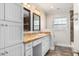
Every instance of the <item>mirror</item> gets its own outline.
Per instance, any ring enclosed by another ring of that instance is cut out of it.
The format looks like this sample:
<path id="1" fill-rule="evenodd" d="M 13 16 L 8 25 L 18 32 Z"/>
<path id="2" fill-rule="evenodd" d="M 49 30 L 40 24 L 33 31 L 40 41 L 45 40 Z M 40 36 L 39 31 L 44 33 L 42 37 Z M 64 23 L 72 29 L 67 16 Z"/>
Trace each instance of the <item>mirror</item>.
<path id="1" fill-rule="evenodd" d="M 29 10 L 25 8 L 24 7 L 23 13 L 24 11 L 24 16 L 23 14 L 24 20 L 23 19 L 24 24 L 24 31 L 30 31 L 30 10 Z"/>
<path id="2" fill-rule="evenodd" d="M 40 31 L 40 16 L 34 13 L 33 14 L 33 31 Z"/>

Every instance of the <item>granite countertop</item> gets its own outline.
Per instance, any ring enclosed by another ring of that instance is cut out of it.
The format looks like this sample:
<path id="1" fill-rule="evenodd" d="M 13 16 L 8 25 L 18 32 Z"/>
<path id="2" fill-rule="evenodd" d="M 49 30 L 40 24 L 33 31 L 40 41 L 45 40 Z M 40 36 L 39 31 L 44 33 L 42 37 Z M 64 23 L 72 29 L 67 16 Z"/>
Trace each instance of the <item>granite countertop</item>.
<path id="1" fill-rule="evenodd" d="M 26 43 L 32 42 L 33 41 L 45 36 L 50 35 L 50 32 L 41 32 L 39 33 L 28 33 L 24 34 L 24 38 L 23 42 Z"/>

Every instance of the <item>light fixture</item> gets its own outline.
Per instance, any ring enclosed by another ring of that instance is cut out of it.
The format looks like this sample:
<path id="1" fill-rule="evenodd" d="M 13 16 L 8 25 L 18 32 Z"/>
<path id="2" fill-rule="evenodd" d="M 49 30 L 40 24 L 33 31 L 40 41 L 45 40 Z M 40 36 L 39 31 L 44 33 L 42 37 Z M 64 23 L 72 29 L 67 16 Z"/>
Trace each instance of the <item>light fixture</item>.
<path id="1" fill-rule="evenodd" d="M 26 4 L 28 5 L 26 6 L 30 8 L 32 6 L 30 4 Z"/>
<path id="2" fill-rule="evenodd" d="M 27 3 L 23 3 L 23 5 L 27 5 Z"/>
<path id="3" fill-rule="evenodd" d="M 22 4 L 30 8 L 32 6 L 28 3 L 24 3 Z"/>
<path id="4" fill-rule="evenodd" d="M 35 8 L 35 12 L 38 14 L 40 14 L 40 10 L 39 12 L 38 8 Z"/>

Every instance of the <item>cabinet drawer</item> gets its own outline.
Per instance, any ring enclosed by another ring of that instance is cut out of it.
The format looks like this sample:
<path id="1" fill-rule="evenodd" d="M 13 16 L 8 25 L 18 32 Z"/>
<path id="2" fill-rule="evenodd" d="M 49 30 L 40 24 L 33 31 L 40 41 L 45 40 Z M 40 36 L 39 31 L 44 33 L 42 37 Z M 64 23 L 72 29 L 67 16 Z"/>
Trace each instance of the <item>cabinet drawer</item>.
<path id="1" fill-rule="evenodd" d="M 33 42 L 33 46 L 35 46 L 41 43 L 41 39 L 37 39 L 39 40 L 36 40 Z"/>
<path id="2" fill-rule="evenodd" d="M 25 56 L 32 56 L 32 49 L 30 49 L 25 52 Z"/>
<path id="3" fill-rule="evenodd" d="M 30 43 L 25 44 L 25 50 L 27 50 L 31 48 L 32 48 L 32 42 Z"/>
<path id="4" fill-rule="evenodd" d="M 46 46 L 44 45 L 49 46 L 49 41 L 47 42 L 42 42 L 42 46 Z"/>

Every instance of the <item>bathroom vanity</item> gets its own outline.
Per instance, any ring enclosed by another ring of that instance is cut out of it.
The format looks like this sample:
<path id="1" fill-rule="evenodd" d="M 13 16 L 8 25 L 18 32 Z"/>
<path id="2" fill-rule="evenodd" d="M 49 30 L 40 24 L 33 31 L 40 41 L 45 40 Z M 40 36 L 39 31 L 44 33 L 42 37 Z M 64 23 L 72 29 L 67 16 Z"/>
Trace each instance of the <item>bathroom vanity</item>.
<path id="1" fill-rule="evenodd" d="M 24 37 L 24 45 L 25 49 L 24 47 L 25 52 L 25 56 L 44 56 L 48 51 L 50 47 L 50 33 L 48 32 L 44 33 L 40 33 L 34 34 L 35 33 L 25 34 Z"/>

